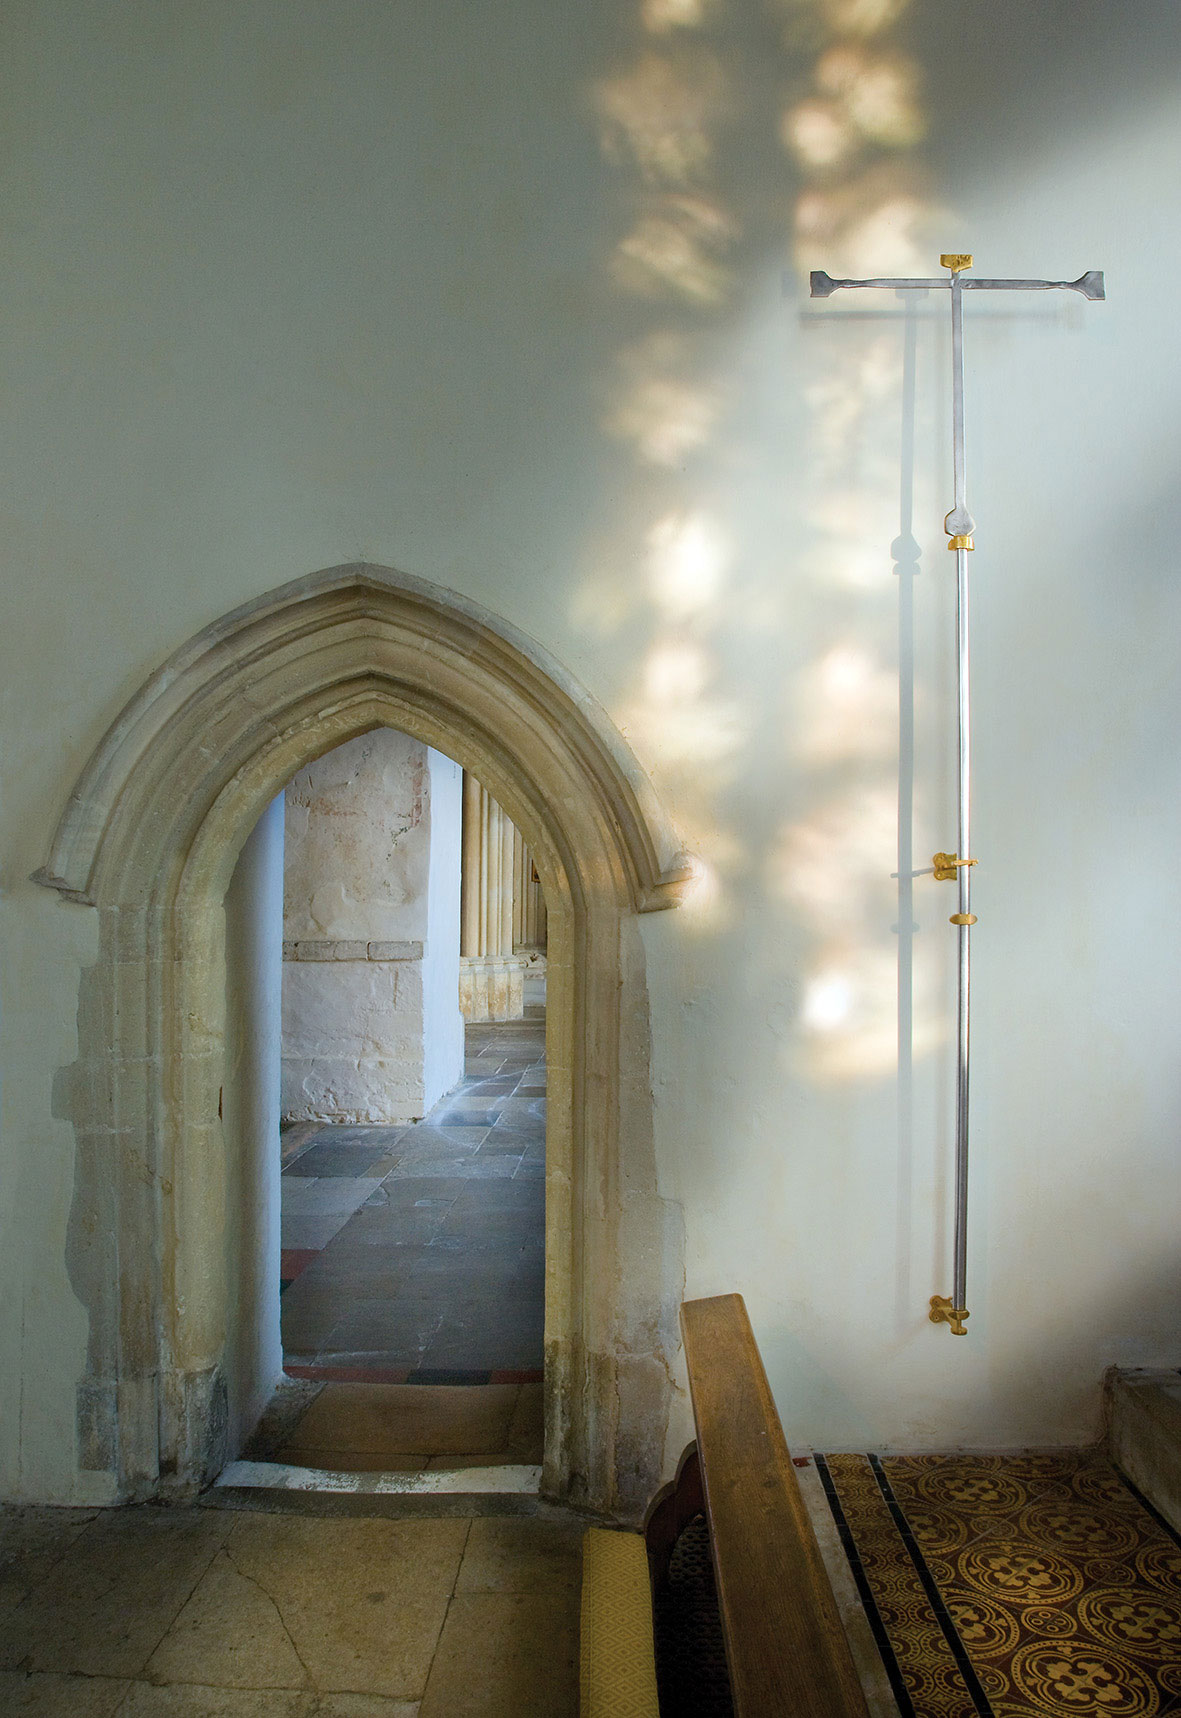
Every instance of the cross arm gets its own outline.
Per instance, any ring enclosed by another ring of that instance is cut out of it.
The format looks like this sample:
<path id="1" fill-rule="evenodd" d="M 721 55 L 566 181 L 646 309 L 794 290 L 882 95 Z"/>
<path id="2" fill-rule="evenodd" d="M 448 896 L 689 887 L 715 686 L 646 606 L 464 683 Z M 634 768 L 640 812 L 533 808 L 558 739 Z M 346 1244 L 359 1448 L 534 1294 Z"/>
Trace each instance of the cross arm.
<path id="1" fill-rule="evenodd" d="M 810 275 L 810 292 L 812 298 L 826 298 L 839 290 L 849 288 L 877 288 L 894 290 L 948 288 L 955 277 L 963 290 L 1074 290 L 1090 300 L 1102 300 L 1106 297 L 1103 271 L 1091 270 L 1073 281 L 984 278 L 971 277 L 961 274 L 931 278 L 886 277 L 862 279 L 835 279 L 823 271 L 812 271 Z"/>
<path id="2" fill-rule="evenodd" d="M 1105 300 L 1105 287 L 1103 271 L 1091 270 L 1073 281 L 1063 281 L 961 277 L 960 284 L 964 290 L 1074 290 L 1091 300 Z"/>
<path id="3" fill-rule="evenodd" d="M 921 278 L 898 278 L 888 277 L 865 279 L 834 279 L 824 271 L 810 271 L 810 290 L 812 298 L 827 298 L 837 291 L 846 288 L 918 289 L 947 288 L 950 283 L 948 277 Z"/>

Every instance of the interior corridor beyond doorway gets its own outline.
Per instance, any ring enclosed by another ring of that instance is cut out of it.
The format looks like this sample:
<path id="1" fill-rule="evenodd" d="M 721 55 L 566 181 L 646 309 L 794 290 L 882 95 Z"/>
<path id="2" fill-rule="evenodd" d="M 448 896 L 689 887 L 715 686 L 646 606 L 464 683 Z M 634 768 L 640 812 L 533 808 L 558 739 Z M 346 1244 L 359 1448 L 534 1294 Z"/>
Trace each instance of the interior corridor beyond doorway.
<path id="1" fill-rule="evenodd" d="M 532 980 L 524 1019 L 467 1025 L 465 1077 L 421 1122 L 402 1127 L 304 1124 L 286 1131 L 282 1183 L 282 1322 L 285 1368 L 289 1375 L 358 1382 L 468 1384 L 539 1380 L 543 1363 L 545 1104 L 544 980 Z"/>

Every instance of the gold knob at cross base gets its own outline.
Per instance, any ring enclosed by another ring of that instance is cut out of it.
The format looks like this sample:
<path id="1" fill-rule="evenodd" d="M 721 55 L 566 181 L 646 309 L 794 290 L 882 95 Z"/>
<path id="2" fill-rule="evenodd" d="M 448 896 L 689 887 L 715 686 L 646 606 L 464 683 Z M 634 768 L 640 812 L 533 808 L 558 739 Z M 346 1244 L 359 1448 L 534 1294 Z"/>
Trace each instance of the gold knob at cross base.
<path id="1" fill-rule="evenodd" d="M 949 253 L 940 255 L 940 265 L 955 272 L 971 268 L 973 264 L 973 255 L 966 253 Z"/>
<path id="2" fill-rule="evenodd" d="M 950 916 L 949 923 L 960 926 L 970 926 L 977 923 L 977 915 L 969 913 L 957 913 Z"/>
<path id="3" fill-rule="evenodd" d="M 929 1321 L 936 1324 L 947 1323 L 953 1334 L 961 1336 L 967 1334 L 964 1322 L 970 1315 L 966 1308 L 955 1308 L 950 1297 L 935 1295 L 930 1298 Z"/>

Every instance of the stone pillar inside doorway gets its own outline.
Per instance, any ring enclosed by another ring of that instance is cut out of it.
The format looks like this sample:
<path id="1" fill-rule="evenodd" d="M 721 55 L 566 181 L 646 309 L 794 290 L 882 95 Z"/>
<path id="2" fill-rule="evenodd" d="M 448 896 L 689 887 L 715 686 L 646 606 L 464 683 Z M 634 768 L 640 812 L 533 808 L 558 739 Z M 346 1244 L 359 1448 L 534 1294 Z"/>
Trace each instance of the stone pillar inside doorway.
<path id="1" fill-rule="evenodd" d="M 524 1015 L 523 977 L 526 960 L 514 951 L 515 842 L 518 834 L 506 813 L 469 771 L 463 773 L 463 816 L 461 950 L 459 992 L 461 1013 L 468 1022 L 519 1019 Z"/>
<path id="2" fill-rule="evenodd" d="M 397 1124 L 420 1119 L 463 1075 L 463 1025 L 458 1006 L 461 770 L 447 757 L 405 734 L 381 727 L 325 754 L 298 772 L 286 789 L 282 1106 L 284 1119 Z"/>
<path id="3" fill-rule="evenodd" d="M 513 952 L 523 954 L 530 964 L 544 971 L 547 936 L 546 907 L 532 853 L 519 830 L 514 830 Z"/>

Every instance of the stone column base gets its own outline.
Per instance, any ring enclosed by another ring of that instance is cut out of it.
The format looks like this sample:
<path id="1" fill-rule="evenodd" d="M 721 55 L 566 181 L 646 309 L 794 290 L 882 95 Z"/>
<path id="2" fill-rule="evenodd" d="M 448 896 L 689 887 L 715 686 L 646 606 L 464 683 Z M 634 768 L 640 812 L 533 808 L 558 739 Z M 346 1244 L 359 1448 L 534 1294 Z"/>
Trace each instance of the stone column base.
<path id="1" fill-rule="evenodd" d="M 466 1022 L 475 1022 L 520 1019 L 524 1016 L 523 978 L 526 961 L 517 956 L 495 957 L 465 956 L 460 959 L 459 991 L 460 1009 Z"/>

